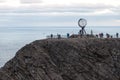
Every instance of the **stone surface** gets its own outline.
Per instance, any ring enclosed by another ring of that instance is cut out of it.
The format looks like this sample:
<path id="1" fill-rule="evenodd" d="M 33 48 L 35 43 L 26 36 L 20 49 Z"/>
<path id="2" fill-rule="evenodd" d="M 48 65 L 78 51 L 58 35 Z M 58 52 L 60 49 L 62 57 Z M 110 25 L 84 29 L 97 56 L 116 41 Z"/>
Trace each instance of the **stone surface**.
<path id="1" fill-rule="evenodd" d="M 17 52 L 15 57 L 5 64 L 5 66 L 0 69 L 0 80 L 120 80 L 120 39 L 94 39 L 96 38 L 87 39 L 83 38 L 83 39 L 78 38 L 75 38 L 71 39 L 54 39 L 38 40 L 31 43 L 27 45 L 22 48 Z"/>

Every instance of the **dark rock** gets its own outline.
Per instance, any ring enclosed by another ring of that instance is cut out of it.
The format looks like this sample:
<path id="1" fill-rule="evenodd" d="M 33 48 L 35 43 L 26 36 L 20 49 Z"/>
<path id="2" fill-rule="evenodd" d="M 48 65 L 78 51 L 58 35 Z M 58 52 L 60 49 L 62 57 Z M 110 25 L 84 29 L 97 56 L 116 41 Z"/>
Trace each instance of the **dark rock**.
<path id="1" fill-rule="evenodd" d="M 38 40 L 27 45 L 21 49 L 17 52 L 15 57 L 5 64 L 5 66 L 0 69 L 0 80 L 120 80 L 120 39 L 97 39 L 93 38 L 89 39 L 81 38 L 75 38 L 73 39 L 54 39 Z"/>

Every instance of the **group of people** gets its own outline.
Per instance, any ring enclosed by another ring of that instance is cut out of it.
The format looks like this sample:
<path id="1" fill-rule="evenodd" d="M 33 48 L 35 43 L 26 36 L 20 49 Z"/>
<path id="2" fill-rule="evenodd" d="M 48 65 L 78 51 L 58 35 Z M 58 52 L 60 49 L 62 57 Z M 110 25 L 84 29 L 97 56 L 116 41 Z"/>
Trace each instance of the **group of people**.
<path id="1" fill-rule="evenodd" d="M 55 35 L 51 34 L 50 37 L 51 38 L 56 38 L 60 39 L 63 38 L 63 36 L 62 36 L 59 34 Z M 100 34 L 96 34 L 95 37 L 98 38 L 105 38 L 104 34 L 102 33 L 98 33 Z M 112 36 L 114 35 L 111 35 L 107 33 L 106 34 L 106 38 L 112 38 L 114 37 Z M 70 38 L 70 34 L 68 32 L 65 36 L 66 36 L 66 38 Z M 114 38 L 118 38 L 119 38 L 119 33 L 116 33 L 115 37 Z M 92 31 L 91 34 L 92 35 L 94 36 Z M 64 37 L 64 38 L 65 38 L 65 37 Z"/>
<path id="2" fill-rule="evenodd" d="M 57 34 L 57 38 L 60 39 L 61 37 L 61 35 L 59 34 Z M 54 35 L 52 34 L 51 33 L 50 38 L 54 38 Z"/>
<path id="3" fill-rule="evenodd" d="M 57 37 L 53 37 L 56 36 L 52 34 L 51 33 L 50 38 L 56 38 L 61 39 L 62 36 L 59 34 L 57 34 Z M 68 32 L 67 35 L 66 35 L 68 39 L 70 36 L 70 34 Z"/>
<path id="4" fill-rule="evenodd" d="M 104 36 L 104 34 L 103 33 L 99 33 L 99 36 L 97 33 L 96 36 L 98 38 L 103 38 Z M 107 33 L 106 34 L 106 38 L 113 38 L 113 36 Z M 119 38 L 119 33 L 116 33 L 116 38 Z"/>

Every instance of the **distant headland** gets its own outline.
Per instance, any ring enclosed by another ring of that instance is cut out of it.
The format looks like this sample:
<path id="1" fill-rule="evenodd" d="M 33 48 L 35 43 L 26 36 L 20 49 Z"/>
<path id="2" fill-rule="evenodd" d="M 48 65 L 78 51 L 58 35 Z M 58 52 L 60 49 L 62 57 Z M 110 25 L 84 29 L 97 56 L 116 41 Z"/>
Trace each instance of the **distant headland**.
<path id="1" fill-rule="evenodd" d="M 120 78 L 120 39 L 106 38 L 100 39 L 102 38 L 87 38 L 89 39 L 83 38 L 66 38 L 64 39 L 52 39 L 38 40 L 31 43 L 27 45 L 22 48 L 17 52 L 15 57 L 6 63 L 5 66 L 0 69 L 0 80 L 119 80 Z"/>

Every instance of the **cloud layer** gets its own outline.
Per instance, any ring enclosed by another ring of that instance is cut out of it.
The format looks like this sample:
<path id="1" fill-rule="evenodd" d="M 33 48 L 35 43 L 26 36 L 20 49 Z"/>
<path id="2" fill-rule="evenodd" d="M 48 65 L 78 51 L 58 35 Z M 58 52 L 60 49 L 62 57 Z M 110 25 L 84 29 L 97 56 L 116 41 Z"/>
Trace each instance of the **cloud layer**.
<path id="1" fill-rule="evenodd" d="M 25 3 L 29 4 L 34 3 L 40 3 L 42 1 L 40 0 L 20 0 L 21 3 Z"/>
<path id="2" fill-rule="evenodd" d="M 14 24 L 14 22 L 18 23 L 18 24 L 22 22 L 19 20 L 22 20 L 23 25 L 28 24 L 30 21 L 31 23 L 31 25 L 42 25 L 47 22 L 48 23 L 53 26 L 55 21 L 58 24 L 62 22 L 63 23 L 66 25 L 72 25 L 78 19 L 81 17 L 87 18 L 90 22 L 89 26 L 90 25 L 120 25 L 119 20 L 120 22 L 120 8 L 119 10 L 120 5 L 120 1 L 118 0 L 82 0 L 46 0 L 4 0 L 0 0 L 0 17 L 4 17 L 0 19 L 1 23 L 1 25 L 4 25 L 5 23 Z M 36 20 L 38 21 L 34 20 L 34 18 L 41 18 Z M 24 17 L 21 19 L 19 19 L 19 17 Z M 25 19 L 28 18 L 28 21 Z M 70 20 L 69 18 L 70 16 Z M 33 21 L 33 24 L 32 23 Z"/>

